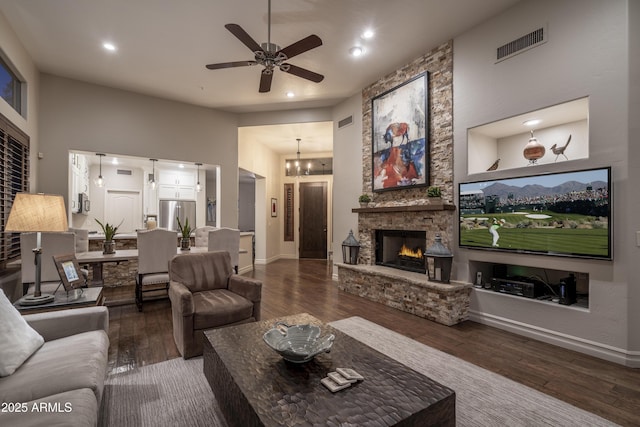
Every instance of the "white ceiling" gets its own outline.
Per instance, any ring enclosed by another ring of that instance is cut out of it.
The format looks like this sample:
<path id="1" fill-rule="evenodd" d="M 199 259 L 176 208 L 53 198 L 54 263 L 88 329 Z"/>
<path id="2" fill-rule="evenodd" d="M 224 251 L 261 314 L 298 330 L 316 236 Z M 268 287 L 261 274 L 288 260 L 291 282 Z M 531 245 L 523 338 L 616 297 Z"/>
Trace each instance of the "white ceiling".
<path id="1" fill-rule="evenodd" d="M 284 47 L 314 33 L 322 39 L 323 45 L 293 58 L 288 62 L 324 75 L 324 81 L 316 84 L 276 69 L 271 92 L 258 93 L 261 66 L 207 71 L 205 64 L 253 59 L 253 53 L 223 26 L 228 23 L 237 23 L 258 43 L 267 42 L 267 0 L 0 0 L 0 11 L 7 19 L 40 70 L 44 72 L 141 93 L 232 112 L 248 112 L 332 106 L 360 91 L 383 76 L 513 5 L 518 0 L 272 0 L 271 41 Z M 351 57 L 347 51 L 356 44 L 365 48 L 365 54 L 358 58 Z M 375 31 L 374 39 L 363 40 L 360 35 L 367 27 Z M 117 52 L 107 52 L 101 46 L 107 40 L 118 47 Z M 297 96 L 287 99 L 286 91 L 293 91 Z M 308 141 L 312 133 L 298 136 Z"/>

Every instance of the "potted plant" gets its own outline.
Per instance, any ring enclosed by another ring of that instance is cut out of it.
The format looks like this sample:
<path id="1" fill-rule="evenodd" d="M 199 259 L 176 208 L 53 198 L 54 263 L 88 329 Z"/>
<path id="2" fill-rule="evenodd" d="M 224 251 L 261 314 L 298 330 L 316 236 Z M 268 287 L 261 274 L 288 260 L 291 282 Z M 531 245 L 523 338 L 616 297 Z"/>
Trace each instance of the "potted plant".
<path id="1" fill-rule="evenodd" d="M 103 254 L 111 254 L 115 253 L 115 244 L 113 238 L 117 232 L 118 228 L 121 224 L 114 226 L 108 223 L 103 223 L 96 219 L 96 221 L 100 226 L 104 235 L 105 235 L 105 239 L 103 243 Z"/>
<path id="2" fill-rule="evenodd" d="M 436 186 L 429 186 L 427 189 L 427 195 L 430 204 L 442 205 L 441 192 L 441 191 L 440 187 Z"/>
<path id="3" fill-rule="evenodd" d="M 190 237 L 192 230 L 191 226 L 189 224 L 188 218 L 185 219 L 184 226 L 180 221 L 179 217 L 176 217 L 178 225 L 179 230 L 181 234 L 181 250 L 190 250 Z"/>
<path id="4" fill-rule="evenodd" d="M 371 202 L 371 199 L 369 195 L 367 194 L 362 194 L 361 196 L 360 194 L 358 201 L 359 199 L 360 207 L 362 207 L 363 208 L 368 206 L 369 202 Z"/>

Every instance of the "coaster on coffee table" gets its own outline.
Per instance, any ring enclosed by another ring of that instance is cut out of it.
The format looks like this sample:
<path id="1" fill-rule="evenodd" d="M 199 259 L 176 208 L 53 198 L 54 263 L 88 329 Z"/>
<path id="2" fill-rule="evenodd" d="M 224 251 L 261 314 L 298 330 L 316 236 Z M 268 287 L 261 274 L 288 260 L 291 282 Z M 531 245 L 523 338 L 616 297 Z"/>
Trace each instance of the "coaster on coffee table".
<path id="1" fill-rule="evenodd" d="M 359 381 L 364 380 L 364 377 L 362 376 L 357 372 L 353 369 L 349 368 L 336 368 L 336 372 L 348 380 L 354 380 Z"/>
<path id="2" fill-rule="evenodd" d="M 348 383 L 341 385 L 340 385 L 334 381 L 329 377 L 326 377 L 321 380 L 322 384 L 332 392 L 334 393 L 349 387 L 352 383 Z"/>

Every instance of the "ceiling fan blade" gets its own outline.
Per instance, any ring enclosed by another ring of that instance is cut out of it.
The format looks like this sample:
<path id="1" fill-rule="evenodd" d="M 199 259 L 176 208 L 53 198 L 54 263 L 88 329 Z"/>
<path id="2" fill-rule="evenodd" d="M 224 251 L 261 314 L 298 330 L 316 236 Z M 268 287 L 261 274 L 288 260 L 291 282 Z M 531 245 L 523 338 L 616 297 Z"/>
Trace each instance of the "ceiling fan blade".
<path id="1" fill-rule="evenodd" d="M 312 49 L 318 47 L 322 45 L 322 40 L 316 35 L 311 35 L 294 43 L 282 49 L 278 53 L 283 53 L 289 59 L 300 54 Z"/>
<path id="2" fill-rule="evenodd" d="M 257 65 L 257 61 L 237 61 L 235 62 L 228 62 L 224 63 L 210 64 L 206 65 L 206 68 L 211 70 L 228 68 Z"/>
<path id="3" fill-rule="evenodd" d="M 272 70 L 264 69 L 261 76 L 259 90 L 260 93 L 265 93 L 270 91 L 272 82 L 273 74 Z"/>
<path id="4" fill-rule="evenodd" d="M 311 71 L 288 63 L 283 63 L 280 68 L 283 71 L 294 75 L 317 83 L 321 82 L 324 78 L 324 76 L 320 74 Z"/>
<path id="5" fill-rule="evenodd" d="M 262 47 L 247 33 L 237 24 L 226 24 L 225 27 L 226 28 L 253 52 L 263 51 Z"/>

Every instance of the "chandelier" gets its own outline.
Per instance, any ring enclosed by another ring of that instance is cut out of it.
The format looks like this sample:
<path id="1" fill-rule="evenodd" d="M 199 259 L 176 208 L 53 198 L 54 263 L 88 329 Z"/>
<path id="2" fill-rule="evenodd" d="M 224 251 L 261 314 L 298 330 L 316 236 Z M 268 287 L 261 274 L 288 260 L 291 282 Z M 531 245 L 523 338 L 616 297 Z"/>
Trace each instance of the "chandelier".
<path id="1" fill-rule="evenodd" d="M 294 163 L 294 169 L 295 170 L 291 171 L 291 164 L 288 160 L 286 163 L 286 176 L 293 176 L 298 177 L 302 175 L 309 175 L 311 168 L 311 162 L 308 162 L 306 170 L 303 173 L 301 168 L 300 149 L 300 144 L 301 138 L 296 138 L 297 146 L 296 159 Z"/>

